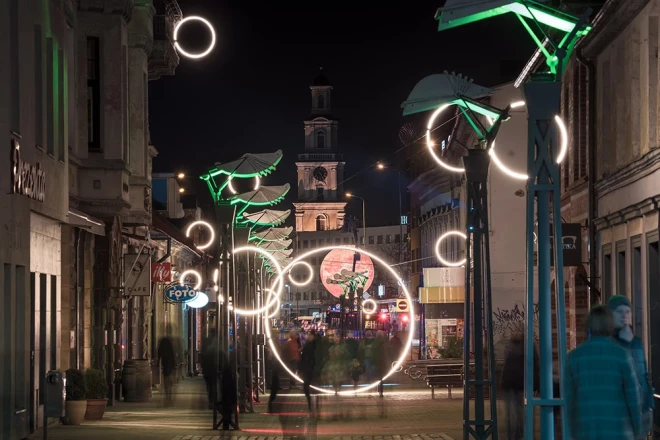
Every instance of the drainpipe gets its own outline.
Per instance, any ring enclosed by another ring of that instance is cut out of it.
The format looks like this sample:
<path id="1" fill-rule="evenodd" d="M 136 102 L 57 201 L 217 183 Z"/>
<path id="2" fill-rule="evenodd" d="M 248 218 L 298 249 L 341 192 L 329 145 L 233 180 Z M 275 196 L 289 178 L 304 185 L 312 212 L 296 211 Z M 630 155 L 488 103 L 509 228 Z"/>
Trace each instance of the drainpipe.
<path id="1" fill-rule="evenodd" d="M 589 280 L 592 285 L 596 285 L 597 276 L 596 263 L 597 232 L 594 223 L 597 213 L 595 188 L 596 172 L 596 82 L 596 70 L 593 62 L 584 58 L 580 49 L 576 57 L 578 62 L 587 68 L 588 74 L 588 183 L 588 203 L 589 265 Z M 588 289 L 590 293 L 589 304 L 595 304 L 596 300 L 592 286 Z"/>

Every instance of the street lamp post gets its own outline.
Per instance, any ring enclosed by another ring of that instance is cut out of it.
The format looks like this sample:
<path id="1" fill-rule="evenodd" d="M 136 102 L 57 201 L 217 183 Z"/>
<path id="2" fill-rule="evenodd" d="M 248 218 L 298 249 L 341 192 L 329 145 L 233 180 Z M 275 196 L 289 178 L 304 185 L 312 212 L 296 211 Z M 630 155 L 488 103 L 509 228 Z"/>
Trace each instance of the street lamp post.
<path id="1" fill-rule="evenodd" d="M 358 199 L 362 201 L 362 218 L 363 240 L 363 248 L 366 248 L 367 241 L 366 240 L 366 213 L 365 204 L 366 204 L 364 199 L 358 196 L 357 196 L 350 192 L 348 192 L 344 195 L 349 198 L 353 198 Z"/>
<path id="2" fill-rule="evenodd" d="M 401 177 L 401 173 L 399 169 L 396 169 L 397 175 L 398 192 L 399 214 L 399 224 L 400 234 L 398 258 L 399 276 L 403 279 L 402 267 L 403 257 L 403 242 L 402 205 Z M 380 170 L 385 170 L 386 166 L 382 163 L 379 162 L 376 167 Z"/>

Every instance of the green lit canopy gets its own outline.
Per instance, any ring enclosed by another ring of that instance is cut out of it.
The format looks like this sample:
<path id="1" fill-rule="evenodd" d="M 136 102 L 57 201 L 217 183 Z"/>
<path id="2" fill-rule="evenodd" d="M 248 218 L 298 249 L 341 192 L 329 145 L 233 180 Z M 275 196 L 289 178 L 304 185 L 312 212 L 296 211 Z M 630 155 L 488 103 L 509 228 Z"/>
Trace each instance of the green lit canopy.
<path id="1" fill-rule="evenodd" d="M 435 17 L 438 22 L 438 30 L 440 31 L 452 28 L 508 13 L 513 13 L 531 19 L 555 29 L 570 33 L 580 20 L 574 16 L 531 0 L 447 0 L 444 7 L 438 10 Z M 586 34 L 589 29 L 578 31 L 578 36 Z"/>
<path id="2" fill-rule="evenodd" d="M 281 211 L 265 209 L 258 212 L 252 213 L 242 212 L 243 220 L 239 221 L 242 223 L 251 223 L 256 225 L 275 226 L 281 224 L 290 216 L 291 210 Z"/>
<path id="3" fill-rule="evenodd" d="M 287 248 L 291 245 L 292 241 L 290 238 L 286 240 L 272 241 L 263 242 L 258 244 L 257 246 L 262 249 L 271 252 L 275 252 L 283 250 Z"/>
<path id="4" fill-rule="evenodd" d="M 271 153 L 253 154 L 247 153 L 237 160 L 223 164 L 216 163 L 214 168 L 209 170 L 208 174 L 201 176 L 202 180 L 207 180 L 218 175 L 223 175 L 240 178 L 249 178 L 259 176 L 264 176 L 273 171 L 281 160 L 283 156 L 281 149 Z"/>
<path id="5" fill-rule="evenodd" d="M 285 227 L 281 228 L 270 228 L 267 230 L 254 233 L 251 234 L 250 241 L 256 241 L 260 242 L 267 241 L 276 241 L 286 239 L 290 235 L 293 230 L 293 227 Z"/>
<path id="6" fill-rule="evenodd" d="M 278 203 L 283 200 L 284 197 L 290 189 L 290 185 L 288 184 L 277 186 L 261 186 L 259 189 L 236 195 L 230 199 L 230 204 L 241 204 L 258 206 L 273 205 Z"/>
<path id="7" fill-rule="evenodd" d="M 492 93 L 491 89 L 474 84 L 470 79 L 459 75 L 450 74 L 446 73 L 429 75 L 418 82 L 411 91 L 407 99 L 402 105 L 404 116 L 435 109 L 445 104 L 451 103 L 457 99 L 459 95 L 475 99 L 488 96 Z"/>

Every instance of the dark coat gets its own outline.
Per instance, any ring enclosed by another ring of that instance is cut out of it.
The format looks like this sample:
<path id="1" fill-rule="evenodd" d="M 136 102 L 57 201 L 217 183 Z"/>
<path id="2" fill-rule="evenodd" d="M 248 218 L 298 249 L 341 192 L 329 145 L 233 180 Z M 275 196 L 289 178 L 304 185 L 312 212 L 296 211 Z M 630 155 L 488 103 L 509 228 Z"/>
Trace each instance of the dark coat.
<path id="1" fill-rule="evenodd" d="M 173 342 L 171 338 L 166 336 L 161 339 L 158 346 L 158 358 L 164 375 L 169 376 L 173 371 L 175 367 L 176 361 L 174 346 Z"/>
<path id="2" fill-rule="evenodd" d="M 309 383 L 314 378 L 315 368 L 317 352 L 317 340 L 312 341 L 308 342 L 303 346 L 299 370 L 304 381 Z"/>
<path id="3" fill-rule="evenodd" d="M 511 341 L 507 348 L 506 355 L 501 378 L 501 386 L 503 391 L 520 391 L 524 390 L 525 382 L 525 350 L 524 341 Z M 539 369 L 540 367 L 538 354 L 535 347 L 534 352 L 534 391 L 537 391 L 539 387 Z"/>

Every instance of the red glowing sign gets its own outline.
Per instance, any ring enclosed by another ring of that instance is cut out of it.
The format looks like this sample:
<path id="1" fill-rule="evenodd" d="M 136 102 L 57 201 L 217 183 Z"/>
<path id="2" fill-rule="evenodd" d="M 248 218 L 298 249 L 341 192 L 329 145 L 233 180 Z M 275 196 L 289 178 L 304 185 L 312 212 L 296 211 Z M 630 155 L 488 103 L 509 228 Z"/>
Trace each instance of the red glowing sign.
<path id="1" fill-rule="evenodd" d="M 330 280 L 341 281 L 342 270 L 353 272 L 353 264 L 355 251 L 347 249 L 332 249 L 325 257 L 321 265 L 320 270 L 321 279 L 325 288 L 334 296 L 338 297 L 344 293 L 343 285 L 348 283 L 338 284 L 327 282 Z M 371 285 L 374 277 L 374 266 L 371 258 L 364 254 L 360 254 L 360 260 L 356 261 L 355 266 L 355 272 L 366 277 L 366 283 L 363 287 L 365 293 Z"/>
<path id="2" fill-rule="evenodd" d="M 151 263 L 151 278 L 152 282 L 171 282 L 171 263 Z"/>

